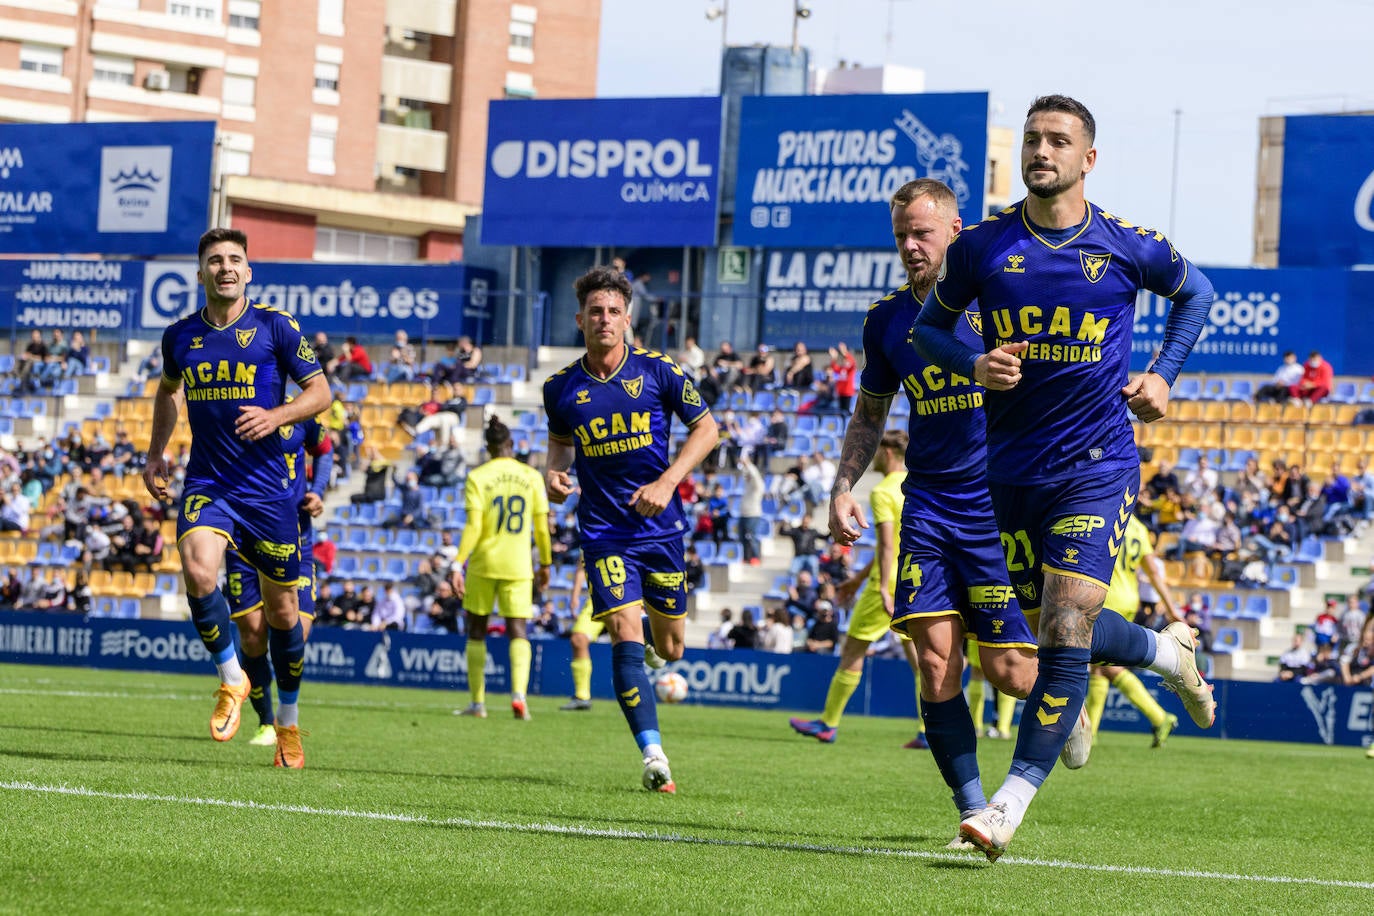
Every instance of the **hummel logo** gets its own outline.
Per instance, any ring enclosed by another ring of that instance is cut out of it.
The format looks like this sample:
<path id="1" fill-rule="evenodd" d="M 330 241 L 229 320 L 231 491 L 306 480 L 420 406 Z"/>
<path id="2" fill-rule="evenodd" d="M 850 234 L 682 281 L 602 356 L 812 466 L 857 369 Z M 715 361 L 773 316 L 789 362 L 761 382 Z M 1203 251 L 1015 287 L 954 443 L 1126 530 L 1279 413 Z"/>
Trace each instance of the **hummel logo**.
<path id="1" fill-rule="evenodd" d="M 1025 269 L 1021 266 L 1025 259 L 1024 255 L 1010 255 L 1005 259 L 1009 262 L 1009 266 L 1004 267 L 1004 272 L 1025 274 Z"/>

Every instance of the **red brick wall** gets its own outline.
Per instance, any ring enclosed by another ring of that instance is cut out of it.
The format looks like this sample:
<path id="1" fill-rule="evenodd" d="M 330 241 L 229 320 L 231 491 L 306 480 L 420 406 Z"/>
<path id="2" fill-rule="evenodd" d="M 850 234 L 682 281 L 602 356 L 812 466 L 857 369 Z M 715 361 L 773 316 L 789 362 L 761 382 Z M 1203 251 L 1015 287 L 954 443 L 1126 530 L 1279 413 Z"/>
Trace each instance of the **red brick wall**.
<path id="1" fill-rule="evenodd" d="M 237 204 L 231 212 L 231 227 L 245 232 L 249 238 L 250 261 L 274 259 L 312 260 L 315 244 L 315 217 L 311 215 L 274 211 Z"/>

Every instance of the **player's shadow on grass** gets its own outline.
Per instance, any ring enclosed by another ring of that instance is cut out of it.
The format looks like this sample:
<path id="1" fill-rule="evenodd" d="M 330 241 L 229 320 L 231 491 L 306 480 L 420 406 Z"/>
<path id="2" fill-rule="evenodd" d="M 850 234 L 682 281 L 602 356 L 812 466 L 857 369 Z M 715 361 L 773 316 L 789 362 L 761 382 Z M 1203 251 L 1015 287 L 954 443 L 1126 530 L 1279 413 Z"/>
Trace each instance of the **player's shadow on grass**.
<path id="1" fill-rule="evenodd" d="M 126 738 L 188 741 L 195 743 L 203 743 L 210 739 L 208 735 L 170 734 L 166 732 L 142 733 L 125 729 L 96 729 L 54 725 L 5 725 L 4 729 L 17 731 L 54 732 Z"/>

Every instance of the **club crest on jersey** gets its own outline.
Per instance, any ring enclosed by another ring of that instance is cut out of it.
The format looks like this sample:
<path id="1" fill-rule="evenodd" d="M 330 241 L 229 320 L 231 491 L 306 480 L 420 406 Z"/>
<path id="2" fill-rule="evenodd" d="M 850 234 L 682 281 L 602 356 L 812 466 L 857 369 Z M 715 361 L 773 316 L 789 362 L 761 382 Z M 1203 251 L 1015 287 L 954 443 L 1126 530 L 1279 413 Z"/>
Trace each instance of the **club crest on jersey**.
<path id="1" fill-rule="evenodd" d="M 609 590 L 614 598 L 618 600 L 623 599 L 625 591 L 624 586 L 616 585 L 618 586 L 611 586 Z"/>
<path id="2" fill-rule="evenodd" d="M 643 387 L 643 375 L 632 379 L 621 379 L 620 381 L 622 386 L 628 395 L 633 398 L 638 398 L 642 391 Z"/>
<path id="3" fill-rule="evenodd" d="M 973 308 L 965 310 L 964 315 L 970 327 L 977 336 L 982 337 L 982 314 L 980 310 Z"/>
<path id="4" fill-rule="evenodd" d="M 1007 256 L 1008 265 L 1003 268 L 1004 272 L 1024 274 L 1026 269 L 1022 266 L 1025 260 L 1025 256 L 1017 254 Z"/>
<path id="5" fill-rule="evenodd" d="M 1111 253 L 1091 253 L 1084 251 L 1079 251 L 1080 262 L 1085 278 L 1091 283 L 1096 283 L 1104 276 L 1111 259 Z"/>
<path id="6" fill-rule="evenodd" d="M 234 333 L 234 339 L 239 342 L 239 346 L 247 349 L 248 345 L 253 342 L 253 338 L 257 336 L 258 332 L 258 328 L 238 328 Z"/>
<path id="7" fill-rule="evenodd" d="M 1016 589 L 1023 599 L 1029 602 L 1036 601 L 1037 592 L 1035 584 L 1029 582 L 1016 585 Z"/>
<path id="8" fill-rule="evenodd" d="M 203 342 L 204 338 L 200 336 L 196 336 L 191 339 L 189 349 L 196 350 L 203 348 Z"/>
<path id="9" fill-rule="evenodd" d="M 189 522 L 193 523 L 197 522 L 202 509 L 212 501 L 210 497 L 199 495 L 192 495 L 186 497 L 183 504 L 182 513 L 183 517 Z"/>
<path id="10" fill-rule="evenodd" d="M 690 379 L 684 379 L 682 399 L 683 403 L 692 407 L 701 407 L 703 404 L 701 397 Z"/>
<path id="11" fill-rule="evenodd" d="M 576 404 L 581 405 L 590 403 L 589 389 L 578 390 L 576 394 Z"/>
<path id="12" fill-rule="evenodd" d="M 314 350 L 302 335 L 299 342 L 297 353 L 298 358 L 307 363 L 311 364 L 315 364 L 317 360 Z"/>

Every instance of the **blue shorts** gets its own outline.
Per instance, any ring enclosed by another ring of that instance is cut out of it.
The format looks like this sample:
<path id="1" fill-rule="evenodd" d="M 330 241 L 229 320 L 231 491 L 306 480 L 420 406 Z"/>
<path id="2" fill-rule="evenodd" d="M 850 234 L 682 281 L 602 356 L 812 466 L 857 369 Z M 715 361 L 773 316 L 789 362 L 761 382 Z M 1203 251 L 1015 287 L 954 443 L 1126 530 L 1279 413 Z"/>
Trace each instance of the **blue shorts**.
<path id="1" fill-rule="evenodd" d="M 226 597 L 230 605 L 231 619 L 237 619 L 262 608 L 262 598 L 257 569 L 252 566 L 235 550 L 231 549 L 226 554 Z M 314 577 L 313 552 L 313 529 L 307 516 L 300 520 L 302 562 L 301 567 L 302 572 L 297 586 L 299 613 L 313 622 L 316 616 L 315 599 L 316 585 Z"/>
<path id="2" fill-rule="evenodd" d="M 198 493 L 185 493 L 177 522 L 178 543 L 192 530 L 206 529 L 218 532 L 255 569 L 270 580 L 284 586 L 297 586 L 301 573 L 301 555 L 298 514 L 295 506 L 285 502 L 261 506 L 240 502 L 231 505 L 227 500 Z"/>
<path id="3" fill-rule="evenodd" d="M 903 506 L 899 546 L 897 591 L 894 601 L 893 628 L 910 635 L 906 623 L 918 618 L 960 616 L 966 631 L 974 635 L 980 645 L 1034 647 L 1036 643 L 1010 585 L 986 483 L 982 478 L 934 487 L 908 481 L 903 487 Z"/>
<path id="4" fill-rule="evenodd" d="M 1024 609 L 1039 611 L 1043 589 L 1043 568 L 1108 587 L 1129 518 L 1139 492 L 1139 468 L 1134 466 L 1100 475 L 1032 485 L 991 484 L 990 490 L 1003 543 L 1007 548 L 1007 569 Z"/>
<path id="5" fill-rule="evenodd" d="M 623 609 L 642 602 L 646 609 L 670 619 L 684 619 L 688 613 L 683 542 L 675 536 L 672 540 L 615 546 L 583 542 L 582 553 L 591 595 L 593 620 L 601 620 Z"/>

